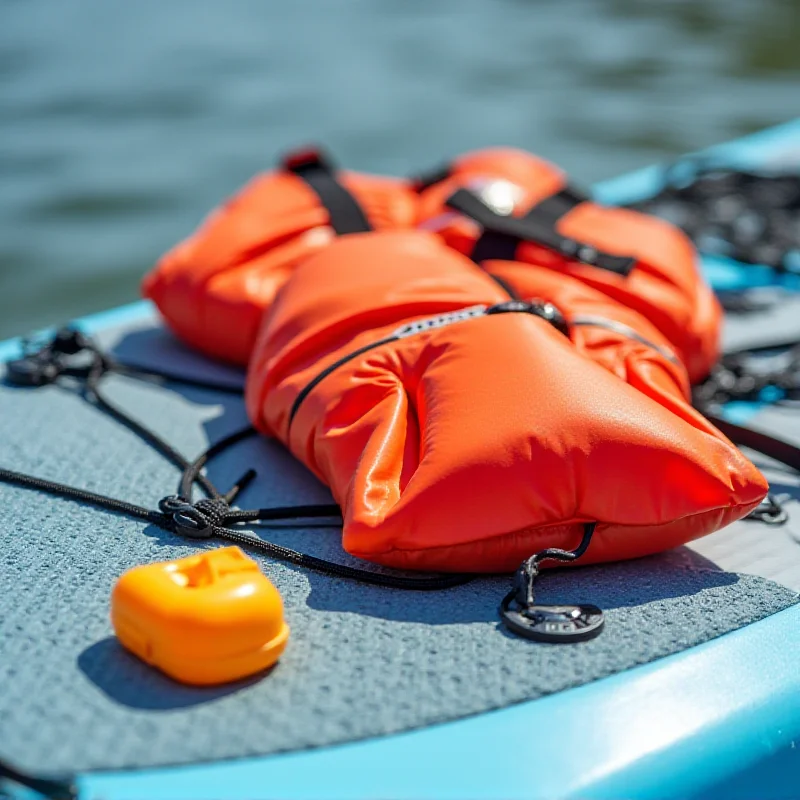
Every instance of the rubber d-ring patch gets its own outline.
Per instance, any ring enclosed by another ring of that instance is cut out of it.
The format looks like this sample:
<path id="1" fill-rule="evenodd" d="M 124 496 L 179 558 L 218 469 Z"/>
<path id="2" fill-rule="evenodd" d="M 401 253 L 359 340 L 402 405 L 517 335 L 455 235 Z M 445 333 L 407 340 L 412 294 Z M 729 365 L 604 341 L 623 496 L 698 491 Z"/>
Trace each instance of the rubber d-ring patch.
<path id="1" fill-rule="evenodd" d="M 593 605 L 567 605 L 555 606 L 535 605 L 523 608 L 516 604 L 512 608 L 513 593 L 503 601 L 500 610 L 501 618 L 508 629 L 519 636 L 538 641 L 553 643 L 574 643 L 594 638 L 601 632 L 604 624 L 604 615 L 601 609 Z"/>

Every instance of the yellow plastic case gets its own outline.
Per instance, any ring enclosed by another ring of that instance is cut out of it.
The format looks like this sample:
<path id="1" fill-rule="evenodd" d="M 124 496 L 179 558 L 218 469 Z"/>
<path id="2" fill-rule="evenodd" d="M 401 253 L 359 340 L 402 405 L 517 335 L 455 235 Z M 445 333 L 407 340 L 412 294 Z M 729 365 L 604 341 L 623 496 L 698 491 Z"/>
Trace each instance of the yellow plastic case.
<path id="1" fill-rule="evenodd" d="M 228 682 L 259 672 L 274 664 L 284 651 L 289 635 L 289 626 L 284 622 L 282 598 L 276 588 L 263 574 L 256 563 L 237 547 L 232 546 L 198 554 L 186 558 L 136 567 L 123 574 L 116 583 L 111 596 L 111 621 L 121 644 L 143 660 L 179 681 L 190 684 L 207 685 Z"/>

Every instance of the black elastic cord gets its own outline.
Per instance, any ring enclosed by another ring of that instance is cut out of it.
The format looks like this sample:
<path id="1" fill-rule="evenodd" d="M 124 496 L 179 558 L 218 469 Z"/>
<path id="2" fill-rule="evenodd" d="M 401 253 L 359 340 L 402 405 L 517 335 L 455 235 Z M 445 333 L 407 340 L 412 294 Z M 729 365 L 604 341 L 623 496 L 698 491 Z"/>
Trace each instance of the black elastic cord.
<path id="1" fill-rule="evenodd" d="M 105 354 L 108 365 L 107 371 L 158 384 L 170 383 L 205 390 L 241 396 L 243 392 L 243 386 L 224 382 L 220 382 L 203 379 L 197 379 L 186 376 L 175 375 L 149 367 L 140 367 L 124 364 L 108 358 Z"/>
<path id="2" fill-rule="evenodd" d="M 165 515 L 144 507 L 58 482 L 52 481 L 6 469 L 0 467 L 0 482 L 36 491 L 70 500 L 86 503 L 105 510 L 159 525 L 163 522 Z"/>
<path id="3" fill-rule="evenodd" d="M 456 574 L 422 578 L 413 578 L 392 574 L 388 574 L 350 567 L 296 551 L 234 530 L 222 529 L 217 535 L 221 539 L 259 551 L 273 558 L 331 576 L 382 587 L 406 590 L 427 591 L 434 591 L 452 588 L 465 584 L 475 579 L 477 575 L 465 574 Z"/>
<path id="4" fill-rule="evenodd" d="M 224 525 L 215 524 L 203 500 L 187 507 L 194 509 L 208 525 L 209 534 L 198 537 L 186 531 L 185 525 L 176 522 L 177 513 L 164 513 L 53 481 L 46 480 L 0 468 L 0 481 L 70 500 L 86 503 L 101 509 L 148 522 L 170 532 L 196 539 L 216 538 L 254 550 L 275 559 L 330 575 L 382 587 L 425 591 L 445 589 L 465 584 L 476 576 L 458 574 L 419 578 L 413 578 L 349 567 L 296 551 L 226 526 L 243 522 L 296 520 L 329 517 L 340 513 L 338 507 L 328 504 L 280 507 L 251 510 L 223 509 L 220 519 Z M 220 499 L 209 503 L 225 503 Z"/>
<path id="5" fill-rule="evenodd" d="M 527 608 L 535 605 L 534 583 L 540 572 L 541 565 L 544 561 L 551 560 L 568 563 L 576 560 L 582 556 L 588 548 L 596 529 L 597 522 L 584 523 L 583 535 L 580 542 L 574 550 L 566 550 L 558 548 L 549 548 L 535 553 L 522 563 L 516 573 L 514 588 L 506 595 L 501 604 L 501 613 L 508 611 L 511 603 L 515 601 L 522 607 Z"/>
<path id="6" fill-rule="evenodd" d="M 349 567 L 293 550 L 227 526 L 243 522 L 295 520 L 328 517 L 339 513 L 338 507 L 327 504 L 279 507 L 251 510 L 229 509 L 222 499 L 201 501 L 193 505 L 189 504 L 170 513 L 160 512 L 57 482 L 42 479 L 0 468 L 0 481 L 70 500 L 86 503 L 108 511 L 148 522 L 170 532 L 196 539 L 216 538 L 254 550 L 275 559 L 333 576 L 388 588 L 425 591 L 445 589 L 465 584 L 476 576 L 460 574 L 415 578 Z M 178 521 L 179 514 L 191 509 L 208 530 L 199 536 L 188 530 L 185 521 Z M 220 525 L 215 521 L 212 509 L 216 511 Z"/>
<path id="7" fill-rule="evenodd" d="M 582 326 L 603 328 L 645 345 L 675 364 L 680 365 L 681 363 L 677 356 L 671 351 L 651 341 L 637 332 L 637 331 L 621 322 L 603 317 L 588 314 L 574 316 L 569 322 L 570 326 Z"/>
<path id="8" fill-rule="evenodd" d="M 248 426 L 229 435 L 212 445 L 185 468 L 179 484 L 179 498 L 185 502 L 190 501 L 192 486 L 196 481 L 201 469 L 213 458 L 230 447 L 258 434 L 255 428 Z M 230 511 L 229 520 L 234 522 L 257 521 L 271 521 L 285 518 L 283 508 L 262 508 L 251 511 Z M 303 518 L 328 517 L 337 517 L 341 514 L 339 506 L 335 504 L 311 504 L 291 507 L 297 516 Z M 228 504 L 232 503 L 238 493 L 256 474 L 250 469 L 223 498 Z"/>
<path id="9" fill-rule="evenodd" d="M 183 471 L 179 486 L 179 496 L 185 501 L 191 500 L 192 487 L 201 474 L 201 470 L 209 460 L 228 448 L 246 439 L 257 435 L 257 431 L 250 425 L 227 436 L 211 446 L 197 457 L 192 463 L 186 462 L 183 466 Z M 234 488 L 239 491 L 255 476 L 255 472 L 250 470 L 239 480 Z M 231 503 L 235 497 L 230 492 L 225 496 L 226 502 Z"/>
<path id="10" fill-rule="evenodd" d="M 707 419 L 735 444 L 754 450 L 799 472 L 800 472 L 800 447 L 786 441 L 752 429 L 734 424 L 707 410 L 700 409 Z"/>
<path id="11" fill-rule="evenodd" d="M 503 239 L 492 239 L 494 250 L 489 254 L 489 246 L 485 244 L 473 251 L 472 259 L 478 263 L 489 258 L 512 260 L 520 241 L 534 242 L 555 251 L 565 257 L 624 276 L 628 275 L 637 262 L 633 257 L 613 255 L 603 252 L 592 246 L 561 235 L 547 221 L 534 214 L 535 208 L 524 218 L 498 214 L 488 206 L 473 192 L 463 188 L 456 191 L 447 201 L 447 205 L 473 219 L 485 230 Z"/>
<path id="12" fill-rule="evenodd" d="M 362 207 L 354 197 L 336 178 L 336 172 L 329 160 L 315 149 L 292 152 L 282 160 L 286 169 L 305 181 L 318 197 L 321 203 L 328 210 L 331 226 L 338 235 L 371 231 L 372 227 Z"/>
<path id="13" fill-rule="evenodd" d="M 183 470 L 189 467 L 189 462 L 162 437 L 149 428 L 137 421 L 107 398 L 100 388 L 100 380 L 108 371 L 103 356 L 98 350 L 94 350 L 95 361 L 86 379 L 85 387 L 87 398 L 112 418 L 121 423 L 173 464 Z M 213 497 L 217 496 L 217 491 L 211 482 L 203 475 L 198 472 L 196 479 L 206 492 Z M 128 373 L 131 377 L 134 373 Z"/>
<path id="14" fill-rule="evenodd" d="M 66 326 L 57 330 L 48 338 L 38 336 L 21 339 L 22 357 L 6 361 L 6 380 L 16 385 L 32 387 L 46 385 L 63 376 L 84 380 L 95 366 L 95 359 L 91 358 L 83 363 L 73 363 L 72 359 L 83 354 L 101 358 L 104 372 L 111 372 L 158 384 L 171 383 L 212 391 L 239 395 L 243 394 L 243 386 L 230 383 L 170 374 L 156 368 L 124 364 L 115 360 L 107 353 L 100 351 L 88 336 L 75 327 Z"/>

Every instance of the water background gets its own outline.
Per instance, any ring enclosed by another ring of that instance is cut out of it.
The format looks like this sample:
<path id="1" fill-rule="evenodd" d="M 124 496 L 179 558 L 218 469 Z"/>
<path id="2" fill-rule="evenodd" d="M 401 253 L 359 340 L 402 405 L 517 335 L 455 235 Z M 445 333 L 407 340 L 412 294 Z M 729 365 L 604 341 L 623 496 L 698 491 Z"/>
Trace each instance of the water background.
<path id="1" fill-rule="evenodd" d="M 141 276 L 164 250 L 188 233 L 215 204 L 290 146 L 311 141 L 326 143 L 342 163 L 357 169 L 402 173 L 418 171 L 464 149 L 493 144 L 521 145 L 557 161 L 583 184 L 794 118 L 800 114 L 800 6 L 796 0 L 385 0 L 0 0 L 0 338 L 136 299 Z"/>

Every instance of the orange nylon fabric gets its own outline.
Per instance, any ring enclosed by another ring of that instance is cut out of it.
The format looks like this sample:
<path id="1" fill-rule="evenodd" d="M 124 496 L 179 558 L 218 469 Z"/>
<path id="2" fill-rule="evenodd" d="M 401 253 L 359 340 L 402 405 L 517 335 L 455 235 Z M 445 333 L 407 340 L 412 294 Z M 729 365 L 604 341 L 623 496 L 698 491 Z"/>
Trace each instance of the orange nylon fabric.
<path id="1" fill-rule="evenodd" d="M 637 262 L 630 274 L 625 276 L 575 261 L 532 242 L 521 242 L 514 257 L 520 261 L 541 265 L 575 277 L 644 315 L 668 338 L 686 367 L 693 383 L 703 379 L 718 358 L 721 326 L 721 308 L 700 272 L 697 254 L 687 236 L 669 223 L 639 212 L 584 202 L 567 213 L 555 225 L 559 233 L 611 254 L 634 257 Z M 459 188 L 471 189 L 499 211 L 521 217 L 534 206 L 566 186 L 567 180 L 563 172 L 551 163 L 523 151 L 511 149 L 488 149 L 464 155 L 454 161 L 449 178 L 421 192 L 420 221 L 423 227 L 437 231 L 448 244 L 466 254 L 470 254 L 481 232 L 475 222 L 446 208 L 446 200 Z M 520 280 L 520 292 L 527 294 L 525 282 Z"/>
<path id="2" fill-rule="evenodd" d="M 213 357 L 243 365 L 247 364 L 262 316 L 299 261 L 328 244 L 335 235 L 329 224 L 329 214 L 307 183 L 289 171 L 281 169 L 255 177 L 235 196 L 211 214 L 194 234 L 167 253 L 143 282 L 143 294 L 154 301 L 168 326 L 183 341 Z M 405 180 L 344 172 L 336 176 L 362 207 L 373 228 L 409 227 L 415 223 L 417 198 Z"/>
<path id="3" fill-rule="evenodd" d="M 599 523 L 583 563 L 631 558 L 670 548 L 717 529 L 745 515 L 765 497 L 767 482 L 746 458 L 686 402 L 687 381 L 682 367 L 669 359 L 669 345 L 653 326 L 596 290 L 542 268 L 527 271 L 538 295 L 558 302 L 573 325 L 570 340 L 540 317 L 525 313 L 472 316 L 371 347 L 403 325 L 464 308 L 505 303 L 509 296 L 482 270 L 428 232 L 396 231 L 344 236 L 299 266 L 268 314 L 250 364 L 246 390 L 247 411 L 258 429 L 281 439 L 331 489 L 344 514 L 343 545 L 350 554 L 393 567 L 466 572 L 510 571 L 532 553 L 547 547 L 573 548 L 580 540 L 585 522 Z M 606 317 L 631 327 L 648 343 L 595 326 L 574 324 L 580 316 Z M 333 369 L 338 361 L 370 347 Z"/>
<path id="4" fill-rule="evenodd" d="M 548 268 L 516 262 L 491 261 L 482 265 L 490 274 L 500 276 L 509 287 L 528 286 L 536 297 L 551 303 L 561 311 L 570 328 L 570 338 L 576 349 L 626 382 L 681 414 L 691 399 L 691 391 L 687 373 L 668 340 L 641 314 L 609 298 L 601 292 L 570 276 L 560 274 Z M 699 416 L 692 410 L 692 418 Z M 674 404 L 669 398 L 677 400 Z"/>

